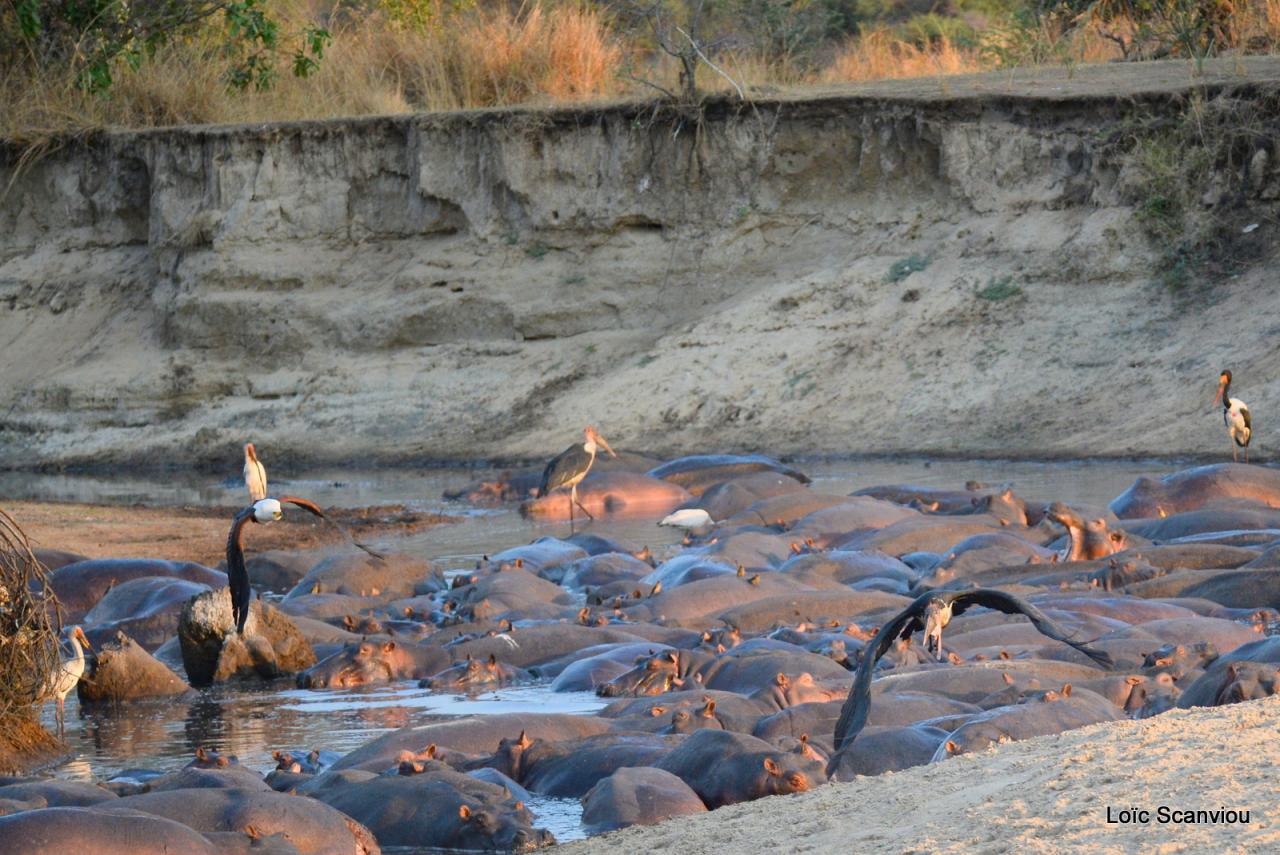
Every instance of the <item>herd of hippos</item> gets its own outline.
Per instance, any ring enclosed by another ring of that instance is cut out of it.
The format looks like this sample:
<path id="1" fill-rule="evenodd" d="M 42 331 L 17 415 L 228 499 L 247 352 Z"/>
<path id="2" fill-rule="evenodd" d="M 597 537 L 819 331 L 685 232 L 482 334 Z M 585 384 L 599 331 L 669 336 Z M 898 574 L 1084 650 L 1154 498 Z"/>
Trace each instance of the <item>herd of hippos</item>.
<path id="1" fill-rule="evenodd" d="M 306 499 L 269 496 L 265 468 L 248 445 L 244 472 L 252 503 L 234 517 L 225 570 L 154 559 L 91 559 L 50 550 L 40 554 L 73 633 L 83 678 L 73 682 L 83 705 L 175 695 L 220 682 L 291 679 L 301 688 L 323 689 L 412 680 L 442 692 L 541 682 L 552 692 L 593 691 L 609 701 L 596 714 L 520 713 L 433 720 L 387 733 L 340 757 L 324 749 L 276 752 L 277 767 L 265 775 L 204 748 L 180 772 L 144 772 L 99 784 L 48 779 L 0 779 L 0 851 L 101 853 L 372 853 L 386 847 L 521 851 L 554 843 L 526 806 L 532 796 L 581 799 L 585 830 L 595 833 L 933 762 L 1007 742 L 1103 722 L 1261 698 L 1280 688 L 1280 568 L 1280 471 L 1233 461 L 1139 480 L 1104 509 L 1018 496 L 1007 486 L 875 486 L 845 496 L 817 492 L 804 474 L 765 456 L 703 455 L 662 462 L 614 450 L 591 428 L 542 472 L 517 473 L 461 491 L 474 502 L 522 501 L 529 516 L 571 522 L 569 537 L 547 537 L 485 558 L 471 571 L 446 574 L 427 560 L 360 547 L 324 557 L 288 552 L 244 553 L 247 529 L 279 519 L 285 502 L 324 515 Z M 648 518 L 688 530 L 683 542 L 663 555 L 575 528 L 577 516 Z M 1252 426 L 1224 371 L 1219 389 L 1232 442 L 1247 449 Z"/>

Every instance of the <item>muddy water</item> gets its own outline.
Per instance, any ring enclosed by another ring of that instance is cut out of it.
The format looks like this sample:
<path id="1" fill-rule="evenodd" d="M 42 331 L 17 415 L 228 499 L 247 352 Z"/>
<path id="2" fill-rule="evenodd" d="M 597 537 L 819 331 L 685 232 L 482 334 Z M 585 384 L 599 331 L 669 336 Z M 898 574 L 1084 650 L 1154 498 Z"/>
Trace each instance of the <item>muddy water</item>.
<path id="1" fill-rule="evenodd" d="M 186 764 L 198 745 L 236 755 L 248 766 L 265 771 L 273 766 L 270 755 L 273 749 L 348 751 L 387 731 L 438 716 L 527 711 L 589 713 L 604 705 L 590 694 L 552 694 L 543 686 L 514 688 L 472 697 L 433 694 L 410 683 L 359 690 L 311 691 L 282 684 L 249 690 L 221 687 L 192 693 L 185 699 L 137 703 L 119 709 L 80 711 L 73 697 L 67 702 L 68 740 L 78 756 L 55 771 L 60 776 L 102 780 L 129 768 L 174 769 Z M 272 486 L 333 507 L 400 503 L 461 516 L 459 523 L 434 528 L 405 539 L 378 544 L 435 560 L 450 568 L 470 567 L 480 557 L 548 535 L 568 536 L 568 524 L 535 524 L 521 518 L 516 508 L 480 509 L 441 500 L 442 492 L 496 473 L 481 469 L 431 469 L 427 470 L 313 471 L 288 481 L 276 477 Z M 814 478 L 813 489 L 838 495 L 875 484 L 906 483 L 956 487 L 969 480 L 1011 484 L 1022 497 L 1055 499 L 1102 507 L 1140 475 L 1160 475 L 1181 467 L 1169 462 L 892 461 L 851 459 L 838 461 L 809 461 L 796 464 Z M 218 483 L 196 473 L 167 474 L 154 478 L 78 475 L 35 475 L 0 473 L 0 496 L 26 499 L 116 503 L 235 505 L 242 500 L 243 485 L 237 478 Z M 598 521 L 589 530 L 637 547 L 648 544 L 660 555 L 675 548 L 677 534 L 646 521 Z M 542 799 L 531 805 L 541 824 L 562 840 L 583 836 L 577 801 Z M 53 726 L 53 707 L 45 708 L 46 725 Z"/>

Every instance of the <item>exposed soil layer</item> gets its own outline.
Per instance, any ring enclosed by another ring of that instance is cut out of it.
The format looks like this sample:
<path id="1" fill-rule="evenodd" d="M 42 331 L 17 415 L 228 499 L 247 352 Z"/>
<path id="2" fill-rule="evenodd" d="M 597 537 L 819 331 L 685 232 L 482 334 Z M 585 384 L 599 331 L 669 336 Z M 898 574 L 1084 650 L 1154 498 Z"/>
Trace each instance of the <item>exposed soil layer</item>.
<path id="1" fill-rule="evenodd" d="M 762 94 L 749 104 L 713 99 L 698 116 L 632 103 L 265 125 L 104 133 L 68 141 L 20 169 L 18 150 L 0 150 L 0 372 L 0 466 L 167 465 L 238 459 L 238 444 L 253 439 L 270 461 L 407 462 L 427 459 L 534 458 L 558 451 L 590 422 L 620 447 L 666 453 L 679 449 L 1055 456 L 1229 453 L 1220 415 L 1208 412 L 1218 371 L 1228 366 L 1257 417 L 1257 445 L 1269 449 L 1266 415 L 1278 407 L 1280 304 L 1269 279 L 1280 177 L 1269 105 L 1280 88 L 1280 60 L 1249 58 L 1211 63 L 1204 78 L 1179 61 L 980 75 Z M 1262 130 L 1210 171 L 1203 205 L 1227 210 L 1236 262 L 1176 290 L 1159 280 L 1168 252 L 1145 229 L 1159 193 L 1125 159 L 1123 141 L 1138 127 L 1173 126 L 1199 105 L 1223 103 Z"/>

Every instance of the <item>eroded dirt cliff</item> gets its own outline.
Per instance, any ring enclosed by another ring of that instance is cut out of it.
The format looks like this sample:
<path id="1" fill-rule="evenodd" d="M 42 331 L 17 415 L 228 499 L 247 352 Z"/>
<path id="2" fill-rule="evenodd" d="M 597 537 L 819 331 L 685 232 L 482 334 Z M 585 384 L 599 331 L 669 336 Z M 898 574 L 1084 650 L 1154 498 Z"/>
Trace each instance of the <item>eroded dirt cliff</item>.
<path id="1" fill-rule="evenodd" d="M 1113 139 L 1138 116 L 1181 115 L 1191 96 L 1247 101 L 1275 94 L 1280 66 L 1263 60 L 1193 80 L 1184 65 L 965 78 L 708 104 L 700 120 L 634 103 L 573 110 L 519 110 L 310 123 L 106 133 L 70 142 L 23 166 L 16 148 L 0 153 L 0 435 L 0 466 L 197 462 L 231 456 L 250 438 L 276 459 L 378 462 L 537 455 L 564 447 L 589 422 L 620 446 L 650 450 L 759 449 L 776 453 L 896 452 L 1050 455 L 1228 453 L 1220 416 L 1207 413 L 1219 368 L 1233 368 L 1237 393 L 1253 406 L 1263 452 L 1280 395 L 1269 381 L 1280 367 L 1280 303 L 1268 267 L 1273 198 L 1280 193 L 1270 138 L 1249 203 L 1262 213 L 1251 264 L 1177 292 L 1154 275 L 1159 253 L 1135 216 L 1135 192 Z"/>

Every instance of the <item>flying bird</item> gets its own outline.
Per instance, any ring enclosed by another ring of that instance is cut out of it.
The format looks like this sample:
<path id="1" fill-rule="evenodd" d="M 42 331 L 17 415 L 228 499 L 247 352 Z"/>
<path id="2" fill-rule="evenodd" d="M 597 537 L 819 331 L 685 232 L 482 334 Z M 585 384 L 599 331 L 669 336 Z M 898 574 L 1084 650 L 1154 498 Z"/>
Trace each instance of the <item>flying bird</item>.
<path id="1" fill-rule="evenodd" d="M 253 443 L 246 443 L 244 447 L 244 457 L 245 461 L 243 469 L 244 480 L 250 497 L 251 502 L 257 502 L 267 498 L 267 479 L 265 467 L 258 458 Z"/>
<path id="2" fill-rule="evenodd" d="M 1214 404 L 1222 403 L 1224 424 L 1227 428 L 1229 437 L 1232 442 L 1233 461 L 1238 462 L 1238 448 L 1245 448 L 1245 462 L 1248 463 L 1248 449 L 1252 434 L 1252 424 L 1249 408 L 1242 400 L 1230 397 L 1230 385 L 1233 377 L 1229 370 L 1223 370 L 1220 375 L 1218 389 Z"/>
<path id="3" fill-rule="evenodd" d="M 73 654 L 70 658 L 63 660 L 58 670 L 51 678 L 49 688 L 51 693 L 56 700 L 57 709 L 56 718 L 59 737 L 65 734 L 65 699 L 70 692 L 74 690 L 86 671 L 86 659 L 83 651 L 93 649 L 80 626 L 74 626 L 67 629 L 65 634 L 71 643 Z"/>
<path id="4" fill-rule="evenodd" d="M 280 520 L 283 515 L 282 503 L 295 505 L 328 522 L 336 528 L 355 546 L 376 558 L 383 558 L 381 554 L 353 539 L 346 530 L 329 519 L 315 503 L 298 497 L 284 496 L 277 498 L 265 498 L 241 510 L 235 516 L 227 539 L 227 573 L 237 634 L 243 635 L 251 598 L 251 589 L 243 552 L 243 533 L 247 523 L 266 524 Z"/>
<path id="5" fill-rule="evenodd" d="M 570 515 L 571 531 L 573 526 L 573 509 L 575 505 L 579 508 L 590 518 L 594 519 L 593 515 L 578 501 L 577 486 L 586 476 L 594 463 L 598 449 L 602 448 L 616 459 L 616 454 L 592 426 L 584 428 L 584 441 L 571 446 L 548 463 L 543 473 L 538 496 L 545 496 L 554 490 L 566 486 L 570 487 Z"/>
<path id="6" fill-rule="evenodd" d="M 835 747 L 839 750 L 854 740 L 865 724 L 870 708 L 872 676 L 875 664 L 892 646 L 897 639 L 909 639 L 911 634 L 924 630 L 927 650 L 942 659 L 942 632 L 952 618 L 975 606 L 983 607 L 1008 614 L 1024 614 L 1039 632 L 1052 639 L 1063 642 L 1080 651 L 1107 669 L 1113 668 L 1114 664 L 1108 654 L 1072 639 L 1067 631 L 1026 600 L 995 589 L 980 588 L 961 591 L 930 591 L 920 596 L 892 620 L 880 629 L 864 650 L 854 684 L 842 708 L 835 732 Z"/>

